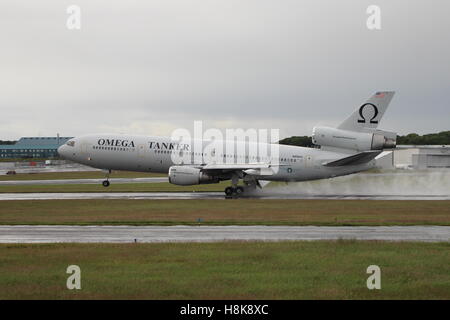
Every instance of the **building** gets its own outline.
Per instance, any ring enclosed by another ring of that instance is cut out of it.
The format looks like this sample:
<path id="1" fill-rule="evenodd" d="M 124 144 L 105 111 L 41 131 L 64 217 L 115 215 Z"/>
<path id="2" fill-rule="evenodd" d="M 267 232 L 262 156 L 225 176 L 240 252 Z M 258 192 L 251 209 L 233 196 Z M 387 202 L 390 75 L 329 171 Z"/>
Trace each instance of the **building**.
<path id="1" fill-rule="evenodd" d="M 439 169 L 450 168 L 450 145 L 410 145 L 412 146 L 404 145 L 399 145 L 391 154 L 381 159 L 378 163 L 382 168 L 388 169 L 397 168 L 428 169 Z"/>
<path id="2" fill-rule="evenodd" d="M 412 167 L 416 169 L 435 169 L 450 168 L 450 146 L 419 146 L 416 153 L 412 154 Z"/>
<path id="3" fill-rule="evenodd" d="M 58 137 L 23 137 L 14 144 L 10 145 L 0 145 L 0 159 L 15 158 L 52 158 L 58 156 L 57 151 L 58 147 L 60 146 L 70 139 L 71 137 Z"/>

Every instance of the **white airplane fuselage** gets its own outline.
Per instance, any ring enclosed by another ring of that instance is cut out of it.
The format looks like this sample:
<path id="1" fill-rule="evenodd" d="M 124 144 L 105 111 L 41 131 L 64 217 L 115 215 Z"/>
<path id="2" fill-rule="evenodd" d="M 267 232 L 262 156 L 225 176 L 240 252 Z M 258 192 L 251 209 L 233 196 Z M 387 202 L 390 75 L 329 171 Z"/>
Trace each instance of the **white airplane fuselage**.
<path id="1" fill-rule="evenodd" d="M 162 173 L 168 173 L 169 182 L 178 185 L 193 185 L 231 180 L 231 186 L 224 189 L 226 196 L 238 195 L 246 190 L 237 184 L 241 179 L 246 187 L 262 187 L 261 181 L 302 181 L 329 178 L 360 172 L 376 167 L 376 159 L 383 156 L 383 150 L 395 148 L 397 133 L 376 129 L 394 94 L 392 91 L 377 92 L 361 105 L 343 122 L 337 128 L 323 127 L 314 127 L 312 140 L 320 149 L 284 145 L 239 141 L 188 140 L 189 142 L 174 141 L 171 137 L 142 136 L 109 134 L 87 135 L 72 139 L 58 149 L 59 154 L 64 158 L 93 167 L 106 170 L 121 170 Z M 109 186 L 109 181 L 105 180 L 102 185 Z"/>
<path id="2" fill-rule="evenodd" d="M 324 166 L 323 164 L 349 156 L 349 154 L 322 150 L 315 148 L 309 148 L 285 145 L 277 145 L 278 151 L 278 156 L 262 156 L 252 155 L 245 151 L 245 147 L 239 149 L 239 142 L 235 142 L 236 146 L 235 151 L 221 152 L 214 157 L 202 151 L 211 142 L 206 140 L 200 141 L 201 149 L 196 153 L 192 145 L 176 145 L 170 137 L 106 134 L 98 135 L 85 135 L 70 140 L 68 144 L 62 146 L 57 150 L 63 158 L 92 167 L 107 170 L 122 170 L 143 172 L 168 173 L 170 167 L 181 164 L 173 162 L 173 153 L 182 153 L 190 159 L 181 165 L 199 166 L 223 164 L 267 164 L 272 170 L 271 174 L 258 175 L 256 171 L 252 177 L 258 180 L 277 181 L 301 181 L 328 178 L 350 174 L 370 169 L 375 166 L 375 160 L 370 161 L 362 164 L 333 167 Z M 265 150 L 271 150 L 272 145 L 260 143 L 259 147 Z"/>

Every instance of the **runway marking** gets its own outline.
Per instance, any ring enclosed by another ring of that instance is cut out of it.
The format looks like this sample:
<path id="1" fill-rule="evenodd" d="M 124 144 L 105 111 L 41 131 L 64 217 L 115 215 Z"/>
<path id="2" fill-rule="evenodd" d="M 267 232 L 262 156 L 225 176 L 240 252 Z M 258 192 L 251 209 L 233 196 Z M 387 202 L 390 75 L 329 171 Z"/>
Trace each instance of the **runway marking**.
<path id="1" fill-rule="evenodd" d="M 0 226 L 0 243 L 117 243 L 140 242 L 209 242 L 232 241 L 246 241 L 323 240 L 353 239 L 360 240 L 408 241 L 429 242 L 450 242 L 450 227 L 444 226 L 404 226 L 382 227 L 329 227 L 307 226 Z"/>

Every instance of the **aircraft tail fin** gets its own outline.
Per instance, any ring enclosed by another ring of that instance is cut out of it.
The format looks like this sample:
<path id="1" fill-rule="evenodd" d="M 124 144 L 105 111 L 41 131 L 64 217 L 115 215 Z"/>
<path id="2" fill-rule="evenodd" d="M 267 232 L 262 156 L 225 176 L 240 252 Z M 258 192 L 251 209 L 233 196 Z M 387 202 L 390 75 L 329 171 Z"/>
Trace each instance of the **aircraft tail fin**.
<path id="1" fill-rule="evenodd" d="M 363 104 L 342 123 L 338 127 L 338 129 L 361 132 L 368 131 L 372 131 L 377 128 L 379 123 L 395 93 L 396 92 L 390 91 L 380 91 L 382 92 L 377 92 L 368 100 Z"/>

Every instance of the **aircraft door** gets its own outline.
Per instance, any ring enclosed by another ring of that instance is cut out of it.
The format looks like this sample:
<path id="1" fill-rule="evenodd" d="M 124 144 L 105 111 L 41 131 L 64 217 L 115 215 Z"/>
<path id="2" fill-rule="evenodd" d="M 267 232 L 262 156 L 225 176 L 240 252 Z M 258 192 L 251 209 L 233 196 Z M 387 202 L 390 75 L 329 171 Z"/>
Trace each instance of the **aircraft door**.
<path id="1" fill-rule="evenodd" d="M 80 155 L 84 158 L 89 158 L 89 160 L 91 156 L 90 145 L 90 144 L 86 142 L 82 142 L 80 146 Z"/>
<path id="2" fill-rule="evenodd" d="M 86 155 L 88 152 L 88 144 L 86 143 L 82 143 L 80 149 L 80 153 L 84 155 Z"/>
<path id="3" fill-rule="evenodd" d="M 306 168 L 310 168 L 313 167 L 313 157 L 311 155 L 307 155 L 305 158 L 305 166 Z"/>
<path id="4" fill-rule="evenodd" d="M 150 164 L 147 164 L 146 161 L 146 149 L 144 144 L 141 144 L 137 145 L 137 169 L 139 170 L 143 170 L 148 171 L 150 168 Z"/>
<path id="5" fill-rule="evenodd" d="M 139 145 L 138 146 L 138 158 L 141 159 L 145 158 L 145 145 L 141 144 Z"/>
<path id="6" fill-rule="evenodd" d="M 91 161 L 91 157 L 90 144 L 86 142 L 81 142 L 79 151 L 79 155 L 80 159 L 84 161 L 86 160 Z"/>

